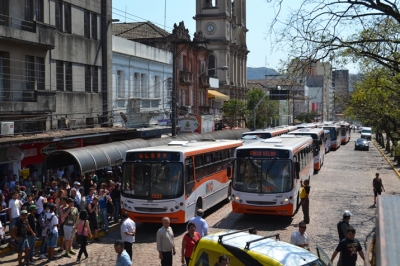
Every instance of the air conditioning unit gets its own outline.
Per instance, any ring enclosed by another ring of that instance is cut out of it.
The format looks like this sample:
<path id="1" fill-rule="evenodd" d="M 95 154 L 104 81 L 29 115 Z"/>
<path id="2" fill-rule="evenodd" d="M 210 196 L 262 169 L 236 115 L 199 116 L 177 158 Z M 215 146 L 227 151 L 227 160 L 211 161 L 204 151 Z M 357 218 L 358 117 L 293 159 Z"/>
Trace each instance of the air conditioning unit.
<path id="1" fill-rule="evenodd" d="M 1 136 L 14 135 L 14 122 L 1 122 L 1 134 L 0 134 Z"/>

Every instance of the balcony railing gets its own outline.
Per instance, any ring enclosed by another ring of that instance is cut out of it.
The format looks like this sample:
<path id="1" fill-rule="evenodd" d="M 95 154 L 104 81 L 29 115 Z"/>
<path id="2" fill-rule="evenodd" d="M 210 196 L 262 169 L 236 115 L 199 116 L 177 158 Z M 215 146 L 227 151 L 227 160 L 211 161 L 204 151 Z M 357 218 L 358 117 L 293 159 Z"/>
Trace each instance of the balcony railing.
<path id="1" fill-rule="evenodd" d="M 200 86 L 206 88 L 210 87 L 209 76 L 200 76 L 199 78 Z"/>
<path id="2" fill-rule="evenodd" d="M 179 82 L 182 84 L 189 85 L 193 83 L 193 73 L 191 72 L 183 71 L 179 71 Z"/>
<path id="3" fill-rule="evenodd" d="M 12 17 L 4 15 L 0 15 L 0 25 L 22 30 L 31 32 L 35 33 L 36 31 L 36 22 L 34 21 L 28 21 Z"/>
<path id="4" fill-rule="evenodd" d="M 18 90 L 0 89 L 0 102 L 36 102 L 37 100 L 37 91 L 35 90 Z"/>

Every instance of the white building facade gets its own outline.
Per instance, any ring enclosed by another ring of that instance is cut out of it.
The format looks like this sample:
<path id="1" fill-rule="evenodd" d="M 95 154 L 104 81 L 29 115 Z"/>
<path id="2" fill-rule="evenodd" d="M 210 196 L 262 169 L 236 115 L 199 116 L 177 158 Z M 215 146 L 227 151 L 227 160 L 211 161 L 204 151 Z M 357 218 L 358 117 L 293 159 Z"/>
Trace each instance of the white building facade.
<path id="1" fill-rule="evenodd" d="M 171 112 L 170 103 L 171 99 L 170 96 L 172 85 L 172 75 L 173 71 L 172 62 L 173 58 L 170 52 L 114 36 L 112 36 L 112 91 L 113 113 L 113 126 L 125 126 L 121 113 L 125 114 L 127 120 L 126 126 L 134 128 L 142 127 L 146 127 L 158 120 L 168 119 Z"/>

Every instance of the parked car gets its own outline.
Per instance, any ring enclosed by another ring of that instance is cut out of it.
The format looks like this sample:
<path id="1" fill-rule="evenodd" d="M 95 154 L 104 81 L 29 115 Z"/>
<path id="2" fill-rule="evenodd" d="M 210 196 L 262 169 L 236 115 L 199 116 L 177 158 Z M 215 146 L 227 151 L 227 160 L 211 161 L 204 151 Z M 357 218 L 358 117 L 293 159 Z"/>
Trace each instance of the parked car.
<path id="1" fill-rule="evenodd" d="M 370 127 L 363 127 L 361 131 L 361 138 L 364 138 L 368 140 L 371 140 L 372 136 L 372 128 Z"/>
<path id="2" fill-rule="evenodd" d="M 234 231 L 222 232 L 202 237 L 197 244 L 193 252 L 188 266 L 202 265 L 206 266 L 218 265 L 218 257 L 223 254 L 229 257 L 231 265 L 245 266 L 249 265 L 270 266 L 282 266 L 286 265 L 307 266 L 321 266 L 332 265 L 325 252 L 317 247 L 320 258 L 306 249 L 284 242 L 279 240 L 279 234 L 266 237 L 258 235 L 250 234 L 243 230 L 239 231 Z"/>
<path id="3" fill-rule="evenodd" d="M 353 149 L 358 150 L 365 150 L 369 151 L 369 141 L 367 139 L 363 138 L 358 138 L 360 139 L 357 139 L 355 143 L 355 148 Z"/>

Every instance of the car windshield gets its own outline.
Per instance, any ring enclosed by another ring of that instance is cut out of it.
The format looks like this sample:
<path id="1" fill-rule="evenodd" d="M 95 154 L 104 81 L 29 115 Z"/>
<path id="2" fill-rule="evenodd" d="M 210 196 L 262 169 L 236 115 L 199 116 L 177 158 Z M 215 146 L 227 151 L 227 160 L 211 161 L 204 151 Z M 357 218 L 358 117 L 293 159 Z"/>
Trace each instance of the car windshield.
<path id="1" fill-rule="evenodd" d="M 318 259 L 316 260 L 306 264 L 303 264 L 303 266 L 325 266 L 328 264 L 325 264 L 322 260 Z"/>
<path id="2" fill-rule="evenodd" d="M 357 143 L 363 143 L 368 141 L 365 139 L 357 139 Z"/>
<path id="3" fill-rule="evenodd" d="M 122 191 L 123 195 L 131 198 L 144 199 L 167 199 L 179 197 L 183 194 L 183 178 L 182 163 L 154 162 L 139 162 L 137 163 L 125 163 L 122 182 Z"/>
<path id="4" fill-rule="evenodd" d="M 262 159 L 238 159 L 235 161 L 236 167 L 235 166 L 236 171 L 233 182 L 233 187 L 239 191 L 254 193 L 267 193 L 286 192 L 291 190 L 293 181 L 292 176 L 291 160 Z"/>
<path id="5" fill-rule="evenodd" d="M 371 130 L 367 129 L 364 129 L 360 132 L 363 133 L 371 133 Z"/>

